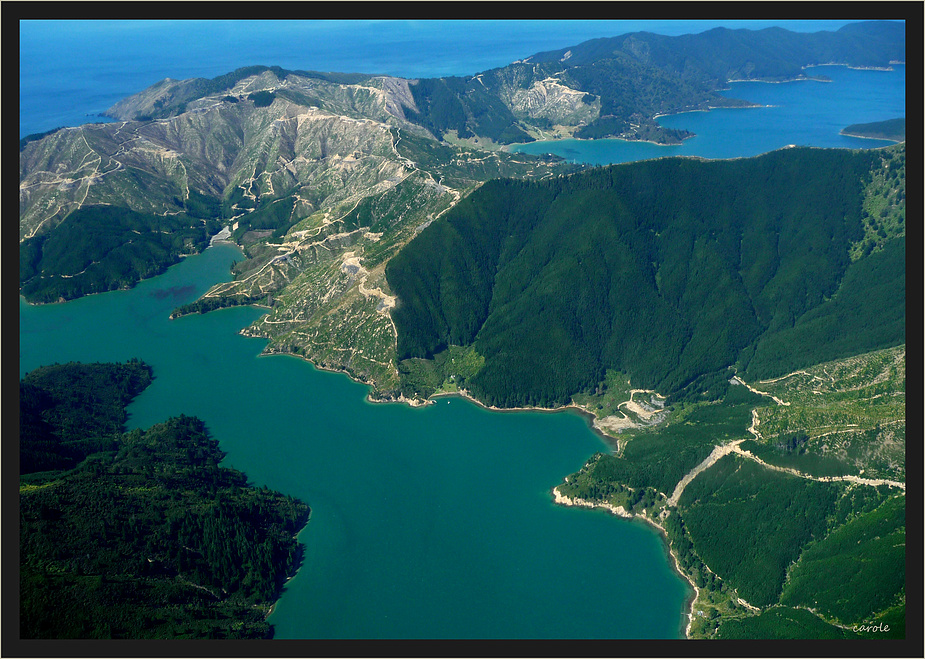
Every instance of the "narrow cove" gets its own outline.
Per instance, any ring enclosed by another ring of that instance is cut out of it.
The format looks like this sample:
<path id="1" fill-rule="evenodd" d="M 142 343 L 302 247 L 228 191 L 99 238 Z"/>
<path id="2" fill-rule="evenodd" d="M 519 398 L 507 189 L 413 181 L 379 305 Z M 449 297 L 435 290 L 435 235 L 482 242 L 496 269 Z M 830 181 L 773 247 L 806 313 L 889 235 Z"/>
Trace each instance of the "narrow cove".
<path id="1" fill-rule="evenodd" d="M 129 408 L 129 426 L 143 428 L 181 413 L 202 418 L 227 454 L 225 463 L 245 472 L 254 485 L 265 485 L 308 502 L 313 518 L 299 538 L 306 546 L 305 562 L 270 616 L 278 638 L 679 638 L 687 617 L 681 613 L 690 588 L 671 567 L 663 539 L 648 525 L 617 520 L 604 511 L 557 507 L 549 490 L 605 446 L 577 413 L 491 412 L 461 398 L 444 398 L 425 408 L 366 402 L 367 388 L 340 374 L 322 372 L 302 360 L 285 356 L 257 358 L 265 343 L 236 333 L 263 312 L 255 308 L 233 308 L 169 321 L 172 308 L 197 298 L 213 283 L 230 277 L 227 266 L 241 253 L 230 245 L 217 245 L 135 288 L 38 308 L 20 303 L 20 374 L 52 361 L 123 361 L 136 356 L 153 365 L 155 381 Z"/>

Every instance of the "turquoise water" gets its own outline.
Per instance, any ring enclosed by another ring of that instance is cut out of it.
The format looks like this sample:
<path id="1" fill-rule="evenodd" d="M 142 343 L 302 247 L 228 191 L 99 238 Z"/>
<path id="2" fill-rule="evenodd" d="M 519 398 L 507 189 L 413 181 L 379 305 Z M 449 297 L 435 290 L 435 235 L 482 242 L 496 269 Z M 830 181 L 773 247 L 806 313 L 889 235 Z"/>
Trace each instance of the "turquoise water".
<path id="1" fill-rule="evenodd" d="M 365 401 L 367 388 L 342 375 L 318 371 L 308 363 L 288 356 L 259 357 L 266 342 L 236 333 L 260 315 L 256 308 L 234 308 L 169 320 L 170 310 L 201 295 L 211 283 L 229 279 L 228 266 L 241 252 L 220 244 L 131 289 L 38 308 L 20 302 L 20 374 L 53 361 L 122 361 L 136 356 L 153 365 L 155 380 L 129 407 L 129 427 L 145 428 L 180 413 L 202 417 L 227 454 L 225 464 L 243 470 L 255 485 L 265 485 L 307 501 L 312 509 L 312 520 L 300 536 L 307 549 L 304 567 L 290 584 L 270 619 L 278 638 L 677 638 L 687 586 L 669 567 L 662 538 L 646 525 L 618 520 L 601 511 L 559 508 L 551 503 L 550 489 L 604 446 L 577 413 L 493 413 L 457 397 L 421 409 Z"/>
<path id="2" fill-rule="evenodd" d="M 513 150 L 532 154 L 553 153 L 569 160 L 599 165 L 620 163 L 666 156 L 697 156 L 707 158 L 728 158 L 752 156 L 784 147 L 790 144 L 832 148 L 872 148 L 888 145 L 892 142 L 843 136 L 838 133 L 848 125 L 880 121 L 905 116 L 905 65 L 894 65 L 892 71 L 860 70 L 839 66 L 824 66 L 807 69 L 808 75 L 826 75 L 833 82 L 822 82 L 809 80 L 781 83 L 735 82 L 722 95 L 749 101 L 766 107 L 723 109 L 686 113 L 658 118 L 659 123 L 665 127 L 692 131 L 696 135 L 680 144 L 668 146 L 614 139 L 536 142 L 517 147 Z"/>

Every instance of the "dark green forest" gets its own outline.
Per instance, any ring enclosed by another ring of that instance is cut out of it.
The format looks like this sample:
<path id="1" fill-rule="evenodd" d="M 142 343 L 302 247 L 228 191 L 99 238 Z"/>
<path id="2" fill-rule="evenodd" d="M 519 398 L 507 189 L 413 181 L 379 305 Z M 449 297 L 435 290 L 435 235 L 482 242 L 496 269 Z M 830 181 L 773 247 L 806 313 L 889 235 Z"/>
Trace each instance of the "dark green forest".
<path id="1" fill-rule="evenodd" d="M 717 639 L 759 639 L 764 640 L 787 639 L 857 639 L 861 636 L 849 629 L 844 629 L 827 623 L 807 610 L 776 606 L 763 611 L 760 615 L 725 621 L 720 625 L 717 635 Z"/>
<path id="2" fill-rule="evenodd" d="M 905 240 L 888 240 L 882 249 L 852 262 L 848 250 L 865 236 L 862 215 L 865 188 L 880 162 L 878 152 L 795 148 L 746 159 L 722 161 L 670 158 L 606 167 L 541 182 L 498 180 L 488 182 L 423 232 L 387 264 L 387 278 L 399 301 L 392 315 L 398 331 L 398 358 L 429 358 L 452 345 L 471 346 L 486 360 L 483 368 L 466 383 L 477 398 L 493 406 L 558 406 L 602 381 L 607 368 L 630 373 L 633 386 L 664 392 L 671 403 L 723 396 L 730 366 L 753 378 L 773 377 L 793 368 L 905 342 Z"/>
<path id="3" fill-rule="evenodd" d="M 588 479 L 569 479 L 574 491 L 572 495 L 590 499 L 596 499 L 607 495 L 607 488 L 619 483 L 634 488 L 652 487 L 669 496 L 683 476 L 705 459 L 717 444 L 746 436 L 753 408 L 766 404 L 765 400 L 740 385 L 728 389 L 723 399 L 715 404 L 692 406 L 690 410 L 679 408 L 674 422 L 641 432 L 628 442 L 620 457 L 602 453 L 587 472 Z"/>
<path id="4" fill-rule="evenodd" d="M 125 364 L 69 364 L 38 368 L 21 381 L 21 443 L 26 464 L 20 477 L 20 638 L 269 638 L 273 630 L 265 620 L 285 581 L 301 563 L 302 547 L 294 537 L 309 519 L 306 504 L 276 492 L 251 486 L 242 472 L 219 466 L 224 455 L 199 418 L 179 416 L 145 430 L 124 431 L 124 405 L 150 382 L 150 368 L 135 360 Z"/>
<path id="5" fill-rule="evenodd" d="M 214 310 L 236 306 L 262 304 L 267 304 L 267 295 L 243 295 L 241 296 L 223 296 L 202 298 L 193 302 L 182 305 L 174 310 L 171 315 L 171 318 L 178 318 L 185 315 L 196 314 L 204 314 Z"/>
<path id="6" fill-rule="evenodd" d="M 268 91 L 259 91 L 249 94 L 247 98 L 252 101 L 256 107 L 266 107 L 270 106 L 275 98 L 275 93 Z"/>
<path id="7" fill-rule="evenodd" d="M 256 210 L 241 217 L 238 221 L 238 227 L 232 234 L 232 240 L 239 241 L 246 232 L 252 230 L 272 230 L 272 237 L 276 239 L 281 238 L 298 220 L 292 218 L 292 212 L 296 197 L 290 196 L 268 202 L 260 205 Z M 224 203 L 225 207 L 230 209 L 231 205 L 235 204 L 242 207 L 243 193 L 241 187 L 236 187 L 230 196 Z"/>
<path id="8" fill-rule="evenodd" d="M 207 246 L 211 237 L 220 229 L 221 204 L 218 200 L 190 190 L 189 200 L 178 202 L 186 211 L 176 215 L 159 215 L 137 212 L 127 208 L 104 205 L 83 207 L 72 212 L 53 231 L 28 238 L 19 244 L 19 276 L 21 294 L 31 303 L 45 303 L 77 298 L 84 295 L 131 287 L 140 280 L 160 274 L 179 260 L 181 254 L 197 253 Z"/>
<path id="9" fill-rule="evenodd" d="M 621 134 L 631 119 L 636 121 L 639 126 L 632 132 L 635 139 L 665 144 L 680 144 L 683 140 L 693 136 L 692 132 L 686 130 L 666 128 L 653 121 L 647 120 L 635 113 L 625 120 L 613 115 L 603 116 L 582 127 L 575 131 L 574 137 L 580 139 L 601 139 Z"/>
<path id="10" fill-rule="evenodd" d="M 571 53 L 566 62 L 572 66 L 594 65 L 598 61 L 621 56 L 645 63 L 682 77 L 686 81 L 720 87 L 728 80 L 741 78 L 786 80 L 808 74 L 802 67 L 811 64 L 834 62 L 848 63 L 853 66 L 888 66 L 893 61 L 905 61 L 905 24 L 897 21 L 867 21 L 847 25 L 835 31 L 794 32 L 778 27 L 755 30 L 719 27 L 693 34 L 670 36 L 646 32 L 637 32 L 614 37 L 593 39 L 571 47 L 535 54 L 529 61 L 539 63 L 560 61 L 567 50 Z"/>
<path id="11" fill-rule="evenodd" d="M 703 460 L 715 446 L 746 435 L 752 408 L 770 402 L 742 386 L 730 386 L 723 401 L 678 405 L 667 422 L 633 432 L 617 454 L 596 453 L 580 471 L 570 475 L 556 488 L 562 495 L 620 506 L 633 515 L 658 516 L 680 569 L 702 590 L 695 608 L 695 638 L 905 638 L 905 495 L 886 485 L 874 487 L 843 482 L 820 482 L 775 471 L 732 454 L 722 458 L 687 484 L 676 507 L 662 508 L 682 477 Z M 767 450 L 798 454 L 807 440 L 803 432 L 782 433 Z M 747 609 L 738 599 L 763 609 L 760 613 Z M 755 442 L 744 442 L 743 447 L 754 448 Z"/>
<path id="12" fill-rule="evenodd" d="M 788 567 L 799 558 L 802 547 L 814 539 L 821 539 L 827 530 L 827 519 L 832 515 L 844 485 L 817 482 L 769 471 L 754 463 L 727 456 L 692 481 L 684 491 L 679 504 L 679 509 L 697 552 L 707 565 L 753 606 L 764 607 L 776 603 L 780 597 Z"/>
<path id="13" fill-rule="evenodd" d="M 877 122 L 858 124 L 853 124 L 846 127 L 841 131 L 843 134 L 897 141 L 905 141 L 906 129 L 904 117 Z"/>
<path id="14" fill-rule="evenodd" d="M 409 86 L 418 111 L 406 110 L 409 119 L 422 125 L 440 140 L 447 131 L 455 130 L 461 139 L 477 136 L 485 137 L 502 144 L 530 142 L 534 140 L 519 125 L 511 111 L 498 96 L 487 89 L 478 79 L 470 78 L 451 77 L 447 78 L 417 80 Z"/>
<path id="15" fill-rule="evenodd" d="M 760 608 L 784 606 L 811 610 L 816 616 L 845 625 L 868 625 L 884 619 L 893 631 L 879 635 L 884 638 L 904 637 L 905 587 L 905 495 L 894 495 L 888 486 L 856 487 L 837 482 L 819 482 L 768 470 L 750 461 L 727 455 L 692 481 L 681 496 L 677 512 L 673 512 L 665 528 L 676 537 L 679 557 L 691 553 L 704 561 L 722 582 L 751 604 Z M 724 622 L 717 637 L 798 637 L 806 633 L 828 638 L 839 630 L 785 609 L 770 608 L 756 619 Z"/>
<path id="16" fill-rule="evenodd" d="M 20 474 L 73 468 L 90 454 L 103 450 L 115 450 L 115 437 L 121 433 L 126 419 L 125 406 L 152 382 L 152 372 L 149 366 L 135 359 L 125 364 L 85 364 L 73 363 L 44 366 L 30 372 L 20 382 Z"/>
<path id="17" fill-rule="evenodd" d="M 896 496 L 889 499 L 877 508 L 855 518 L 806 549 L 791 574 L 781 600 L 782 604 L 793 606 L 810 606 L 829 617 L 848 622 L 867 621 L 892 605 L 903 603 L 906 574 L 905 496 Z"/>

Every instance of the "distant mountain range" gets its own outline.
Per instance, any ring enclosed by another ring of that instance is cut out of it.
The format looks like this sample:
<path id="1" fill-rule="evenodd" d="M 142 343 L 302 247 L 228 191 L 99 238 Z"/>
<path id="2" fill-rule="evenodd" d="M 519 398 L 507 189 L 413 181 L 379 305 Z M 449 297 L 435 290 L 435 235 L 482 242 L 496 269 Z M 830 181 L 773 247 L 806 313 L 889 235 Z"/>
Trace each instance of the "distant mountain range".
<path id="1" fill-rule="evenodd" d="M 837 63 L 857 67 L 884 68 L 905 59 L 905 25 L 897 22 L 865 22 L 845 26 L 835 32 L 798 33 L 779 28 L 756 30 L 717 28 L 695 35 L 667 36 L 644 32 L 591 40 L 573 47 L 539 53 L 509 65 L 470 76 L 414 80 L 398 84 L 405 93 L 395 98 L 395 113 L 429 130 L 434 137 L 478 138 L 500 144 L 530 141 L 548 132 L 569 133 L 581 138 L 618 137 L 674 144 L 690 134 L 659 127 L 653 120 L 658 115 L 711 107 L 747 104 L 716 94 L 731 80 L 790 80 L 808 77 L 805 67 L 816 64 Z M 231 88 L 242 79 L 268 70 L 276 75 L 282 95 L 309 103 L 321 101 L 311 90 L 318 81 L 348 85 L 370 84 L 375 78 L 361 74 L 335 74 L 257 66 L 244 68 L 214 79 L 165 80 L 109 109 L 108 114 L 117 119 L 163 118 L 182 113 L 193 102 Z"/>

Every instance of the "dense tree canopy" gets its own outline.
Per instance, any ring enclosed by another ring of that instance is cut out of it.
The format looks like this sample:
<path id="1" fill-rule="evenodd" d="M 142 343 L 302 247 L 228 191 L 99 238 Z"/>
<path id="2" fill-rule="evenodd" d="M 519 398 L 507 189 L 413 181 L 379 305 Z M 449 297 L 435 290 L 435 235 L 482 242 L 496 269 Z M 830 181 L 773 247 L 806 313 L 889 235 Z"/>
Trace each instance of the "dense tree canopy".
<path id="1" fill-rule="evenodd" d="M 195 253 L 207 247 L 210 237 L 219 230 L 220 203 L 216 199 L 191 191 L 188 199 L 182 203 L 187 212 L 175 215 L 159 215 L 137 212 L 127 208 L 108 205 L 85 206 L 74 211 L 50 233 L 37 235 L 20 242 L 20 283 L 22 295 L 31 302 L 52 302 L 71 299 L 89 294 L 130 287 L 140 280 L 160 274 L 169 266 L 179 261 L 180 254 Z"/>
<path id="2" fill-rule="evenodd" d="M 654 388 L 681 398 L 709 389 L 703 378 L 737 363 L 751 374 L 766 376 L 800 365 L 904 342 L 904 242 L 852 263 L 848 248 L 864 236 L 861 219 L 863 192 L 876 158 L 875 153 L 816 149 L 787 149 L 750 159 L 715 161 L 675 158 L 608 167 L 543 182 L 492 180 L 459 204 L 441 222 L 432 224 L 389 263 L 386 275 L 400 302 L 394 312 L 400 358 L 429 357 L 451 345 L 471 345 L 486 359 L 484 367 L 469 383 L 477 397 L 500 406 L 564 404 L 572 394 L 597 384 L 608 367 L 630 373 L 635 387 Z"/>
<path id="3" fill-rule="evenodd" d="M 271 490 L 250 487 L 243 473 L 219 465 L 224 455 L 199 418 L 179 416 L 144 431 L 123 432 L 124 406 L 152 380 L 149 367 L 135 360 L 125 364 L 63 364 L 36 369 L 21 382 L 20 573 L 20 635 L 24 638 L 260 638 L 273 635 L 265 615 L 301 559 L 301 547 L 294 536 L 308 519 L 306 504 Z"/>

